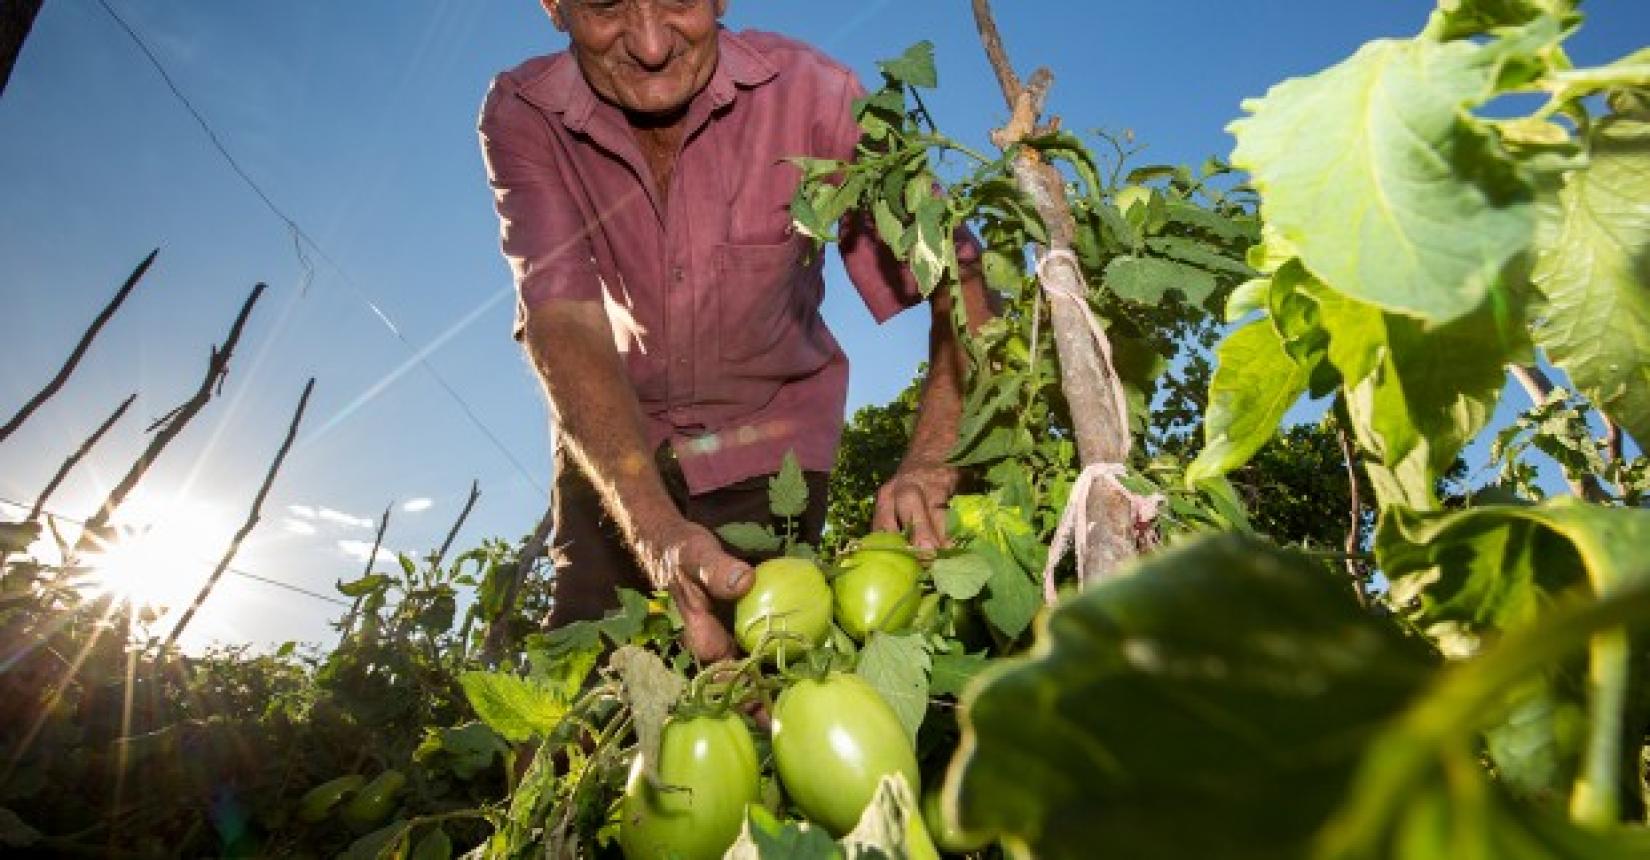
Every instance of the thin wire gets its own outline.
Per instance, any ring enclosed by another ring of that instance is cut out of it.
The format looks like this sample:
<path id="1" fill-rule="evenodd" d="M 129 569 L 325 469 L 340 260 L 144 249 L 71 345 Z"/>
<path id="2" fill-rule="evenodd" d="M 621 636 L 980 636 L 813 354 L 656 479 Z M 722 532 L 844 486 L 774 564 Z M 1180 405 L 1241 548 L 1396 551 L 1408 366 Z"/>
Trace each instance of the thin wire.
<path id="1" fill-rule="evenodd" d="M 104 0 L 97 0 L 98 4 L 125 32 L 159 74 L 172 94 L 185 108 L 204 132 L 212 145 L 240 178 L 275 216 L 285 224 L 292 235 L 299 262 L 305 271 L 303 282 L 305 293 L 315 276 L 313 261 L 304 252 L 305 246 L 336 273 L 358 300 L 364 304 L 402 345 L 414 352 L 417 364 L 427 372 L 444 392 L 456 402 L 466 417 L 512 465 L 529 484 L 542 493 L 548 490 L 516 457 L 493 431 L 484 423 L 465 399 L 426 360 L 389 317 L 322 246 L 293 218 L 283 211 L 248 173 L 231 153 L 206 119 L 177 85 L 157 56 L 131 25 Z"/>
<path id="2" fill-rule="evenodd" d="M 350 602 L 302 587 L 260 575 L 230 567 L 225 572 L 248 579 L 346 607 L 352 606 Z M 49 510 L 42 510 L 44 515 L 61 521 L 83 526 L 85 521 Z M 24 511 L 30 510 L 30 505 L 0 495 L 0 502 Z"/>

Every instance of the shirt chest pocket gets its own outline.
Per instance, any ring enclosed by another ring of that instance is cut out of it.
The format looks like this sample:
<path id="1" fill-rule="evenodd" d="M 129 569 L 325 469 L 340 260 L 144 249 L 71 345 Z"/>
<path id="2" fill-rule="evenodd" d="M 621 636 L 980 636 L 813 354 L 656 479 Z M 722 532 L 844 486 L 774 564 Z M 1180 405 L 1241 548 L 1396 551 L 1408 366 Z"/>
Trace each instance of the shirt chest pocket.
<path id="1" fill-rule="evenodd" d="M 820 367 L 831 355 L 835 347 L 818 314 L 821 282 L 815 266 L 802 263 L 806 240 L 797 235 L 777 244 L 722 244 L 714 251 L 718 346 L 719 356 L 725 361 L 745 366 L 738 369 L 764 377 L 788 377 L 806 374 Z"/>

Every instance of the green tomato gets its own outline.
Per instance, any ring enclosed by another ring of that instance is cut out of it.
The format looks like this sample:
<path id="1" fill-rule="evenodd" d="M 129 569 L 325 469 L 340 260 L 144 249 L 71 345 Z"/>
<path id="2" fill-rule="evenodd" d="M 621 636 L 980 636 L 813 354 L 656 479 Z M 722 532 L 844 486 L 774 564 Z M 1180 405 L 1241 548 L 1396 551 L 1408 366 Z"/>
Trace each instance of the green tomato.
<path id="1" fill-rule="evenodd" d="M 395 796 L 405 784 L 406 778 L 401 772 L 392 768 L 386 770 L 360 790 L 342 809 L 340 815 L 344 822 L 354 828 L 364 830 L 381 823 L 396 807 Z"/>
<path id="2" fill-rule="evenodd" d="M 920 791 L 920 777 L 914 750 L 902 724 L 884 698 L 858 676 L 837 671 L 820 680 L 803 679 L 782 691 L 772 713 L 772 744 L 779 777 L 788 795 L 807 816 L 839 837 L 851 830 L 874 795 L 879 782 L 887 773 L 902 773 L 915 794 Z"/>
<path id="3" fill-rule="evenodd" d="M 897 549 L 867 549 L 863 541 L 860 548 L 838 562 L 843 571 L 832 583 L 836 619 L 846 632 L 861 642 L 873 631 L 895 632 L 908 626 L 916 615 L 922 597 L 918 587 L 922 566 L 909 552 Z"/>
<path id="4" fill-rule="evenodd" d="M 857 549 L 884 550 L 905 550 L 910 548 L 908 541 L 902 532 L 874 531 L 862 537 L 858 542 Z"/>
<path id="5" fill-rule="evenodd" d="M 770 632 L 796 635 L 773 640 L 766 656 L 792 658 L 821 644 L 829 633 L 832 613 L 832 592 L 819 567 L 811 560 L 787 557 L 767 561 L 755 567 L 752 588 L 736 603 L 735 634 L 746 652 L 755 653 L 764 636 Z"/>
<path id="6" fill-rule="evenodd" d="M 359 789 L 365 782 L 365 778 L 357 773 L 333 779 L 313 787 L 303 795 L 298 804 L 298 818 L 305 823 L 315 823 L 323 820 L 334 807 L 347 795 Z"/>
<path id="7" fill-rule="evenodd" d="M 734 714 L 667 721 L 661 738 L 656 785 L 645 778 L 641 756 L 634 762 L 620 806 L 619 842 L 626 860 L 694 860 L 720 858 L 741 832 L 748 804 L 761 804 L 759 761 L 752 737 L 743 720 Z"/>

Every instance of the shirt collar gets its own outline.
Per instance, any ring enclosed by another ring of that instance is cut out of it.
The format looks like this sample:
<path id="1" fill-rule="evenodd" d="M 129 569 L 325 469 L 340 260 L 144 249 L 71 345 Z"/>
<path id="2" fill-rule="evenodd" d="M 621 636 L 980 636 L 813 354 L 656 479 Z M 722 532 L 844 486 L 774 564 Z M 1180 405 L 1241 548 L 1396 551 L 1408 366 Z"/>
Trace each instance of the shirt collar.
<path id="1" fill-rule="evenodd" d="M 572 131 L 584 132 L 600 101 L 582 74 L 571 51 L 559 53 L 541 74 L 519 86 L 519 93 L 526 100 L 544 110 L 560 114 L 565 125 Z M 694 99 L 709 98 L 714 109 L 722 108 L 734 102 L 739 88 L 755 88 L 778 76 L 778 69 L 742 37 L 724 28 L 718 32 L 718 64 L 711 79 Z"/>

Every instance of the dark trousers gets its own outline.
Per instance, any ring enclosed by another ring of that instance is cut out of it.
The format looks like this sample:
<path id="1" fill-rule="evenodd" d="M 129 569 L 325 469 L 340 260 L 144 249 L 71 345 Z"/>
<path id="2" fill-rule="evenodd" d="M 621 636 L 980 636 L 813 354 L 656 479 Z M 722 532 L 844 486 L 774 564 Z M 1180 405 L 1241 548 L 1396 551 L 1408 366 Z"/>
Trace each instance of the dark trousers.
<path id="1" fill-rule="evenodd" d="M 619 605 L 617 590 L 623 587 L 650 594 L 652 587 L 601 500 L 599 494 L 565 446 L 555 445 L 555 473 L 552 496 L 554 528 L 549 551 L 553 562 L 552 609 L 546 623 L 551 630 L 579 620 L 596 620 Z M 747 522 L 769 525 L 782 534 L 784 523 L 772 515 L 768 503 L 768 477 L 756 477 L 700 495 L 689 495 L 684 477 L 668 444 L 661 447 L 655 459 L 668 493 L 686 518 L 713 530 L 728 523 Z M 807 471 L 808 507 L 797 523 L 799 539 L 817 545 L 825 522 L 828 475 Z M 764 560 L 724 544 L 729 553 L 753 563 Z M 725 608 L 725 622 L 731 622 L 731 606 Z"/>

